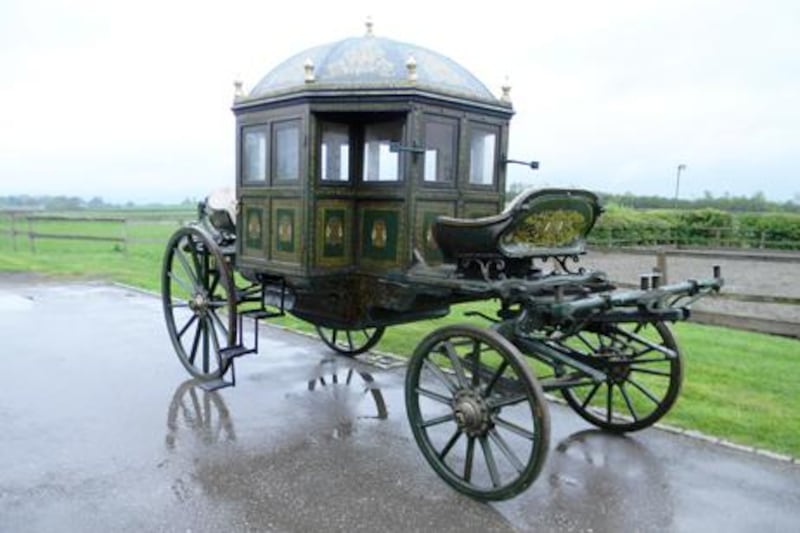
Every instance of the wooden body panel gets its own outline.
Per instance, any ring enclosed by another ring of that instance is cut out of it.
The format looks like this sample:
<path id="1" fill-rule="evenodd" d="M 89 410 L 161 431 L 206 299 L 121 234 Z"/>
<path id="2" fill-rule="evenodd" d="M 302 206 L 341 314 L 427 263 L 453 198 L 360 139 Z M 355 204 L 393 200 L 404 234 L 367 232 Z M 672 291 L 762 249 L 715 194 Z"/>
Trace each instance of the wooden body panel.
<path id="1" fill-rule="evenodd" d="M 336 326 L 397 323 L 446 313 L 448 307 L 441 299 L 418 293 L 415 289 L 389 282 L 413 266 L 415 249 L 430 264 L 439 264 L 443 258 L 429 232 L 435 216 L 479 217 L 502 211 L 505 195 L 505 167 L 500 162 L 507 152 L 509 111 L 490 110 L 463 102 L 436 102 L 428 98 L 396 98 L 384 95 L 375 99 L 292 98 L 236 110 L 238 229 L 236 267 L 247 274 L 285 278 L 297 296 L 293 313 L 312 322 Z M 396 157 L 400 178 L 396 181 L 367 181 L 364 177 L 363 133 L 356 133 L 348 146 L 349 180 L 323 181 L 321 140 L 323 124 L 334 122 L 353 125 L 354 131 L 363 131 L 364 124 L 389 119 L 402 122 L 401 149 Z M 425 145 L 426 122 L 444 124 L 445 131 L 454 131 L 452 160 L 448 164 L 453 178 L 442 182 L 427 180 L 424 155 L 412 148 Z M 474 129 L 491 132 L 496 140 L 494 178 L 490 184 L 471 183 L 469 133 Z M 275 162 L 280 147 L 277 138 L 289 126 L 298 128 L 296 179 L 285 180 Z M 263 132 L 267 139 L 257 146 L 267 154 L 262 166 L 244 169 L 250 162 L 243 154 L 251 131 Z M 248 179 L 254 170 L 264 173 L 264 179 Z"/>

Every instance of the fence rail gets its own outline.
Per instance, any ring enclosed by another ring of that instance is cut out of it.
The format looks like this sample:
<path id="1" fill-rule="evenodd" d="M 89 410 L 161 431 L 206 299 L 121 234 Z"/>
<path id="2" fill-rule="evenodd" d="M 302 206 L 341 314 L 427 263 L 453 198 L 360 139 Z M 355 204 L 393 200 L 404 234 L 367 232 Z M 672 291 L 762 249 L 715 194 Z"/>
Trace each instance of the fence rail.
<path id="1" fill-rule="evenodd" d="M 690 250 L 660 247 L 611 249 L 594 247 L 594 251 L 608 253 L 652 256 L 654 260 L 653 271 L 659 273 L 662 283 L 669 283 L 669 257 L 680 257 L 712 258 L 716 259 L 755 260 L 763 262 L 790 263 L 800 266 L 800 254 L 790 252 L 770 251 L 759 252 L 752 250 L 741 251 L 721 250 Z M 771 334 L 800 339 L 800 322 L 752 315 L 747 316 L 706 310 L 692 309 L 690 320 L 697 323 L 729 327 L 742 330 Z M 723 288 L 722 292 L 708 296 L 712 300 L 723 300 L 755 304 L 772 304 L 794 308 L 800 306 L 800 298 L 792 296 L 778 295 L 754 294 L 727 291 Z M 614 280 L 614 284 L 622 288 L 639 288 L 638 284 Z"/>
<path id="2" fill-rule="evenodd" d="M 5 215 L 8 224 L 0 224 L 0 236 L 4 235 L 10 237 L 13 251 L 18 251 L 20 240 L 27 241 L 29 250 L 35 253 L 37 240 L 54 240 L 116 243 L 126 254 L 131 244 L 143 244 L 163 242 L 163 238 L 150 238 L 131 235 L 131 226 L 143 224 L 166 224 L 178 226 L 183 225 L 185 218 L 176 216 L 159 218 L 151 216 L 139 218 L 135 217 L 98 216 L 44 215 L 34 211 L 5 210 L 0 212 L 0 222 Z M 53 231 L 54 224 L 74 224 L 81 227 L 79 231 Z M 93 233 L 84 226 L 91 226 L 95 224 L 113 225 L 110 229 L 106 228 L 103 232 Z M 40 229 L 41 225 L 45 225 L 45 229 Z"/>
<path id="3" fill-rule="evenodd" d="M 771 250 L 769 249 L 800 250 L 800 241 L 788 239 L 772 230 L 757 230 L 726 227 L 707 227 L 680 229 L 656 226 L 646 226 L 631 228 L 619 228 L 598 226 L 593 231 L 589 239 L 590 244 L 609 247 L 632 246 L 665 246 L 686 247 L 697 246 L 717 248 Z"/>
<path id="4" fill-rule="evenodd" d="M 0 213 L 11 218 L 7 228 L 0 224 L 0 235 L 7 235 L 11 237 L 14 252 L 18 250 L 18 237 L 27 239 L 30 252 L 36 253 L 36 240 L 52 240 L 102 242 L 114 243 L 127 253 L 132 244 L 151 244 L 164 242 L 164 238 L 151 238 L 131 235 L 131 227 L 137 224 L 159 224 L 182 225 L 185 219 L 178 217 L 156 217 L 140 218 L 103 216 L 99 217 L 83 217 L 56 215 L 43 215 L 39 213 L 6 211 Z M 746 248 L 718 250 L 682 248 L 678 247 L 635 247 L 605 246 L 610 241 L 603 241 L 592 249 L 597 251 L 618 254 L 654 255 L 655 262 L 654 269 L 660 271 L 664 283 L 669 275 L 669 256 L 714 257 L 719 254 L 740 259 L 755 259 L 761 261 L 797 263 L 800 267 L 800 254 L 773 250 Z M 692 320 L 699 323 L 724 326 L 751 331 L 780 335 L 800 339 L 800 323 L 753 316 L 744 316 L 697 310 L 692 311 Z M 775 304 L 789 306 L 800 306 L 800 297 L 723 292 L 711 298 L 758 304 Z M 35 228 L 39 224 L 65 223 L 87 224 L 98 223 L 117 225 L 116 229 L 110 230 L 112 234 L 97 234 L 45 231 Z M 618 282 L 619 287 L 628 287 L 634 285 Z M 625 241 L 612 241 L 620 244 Z"/>

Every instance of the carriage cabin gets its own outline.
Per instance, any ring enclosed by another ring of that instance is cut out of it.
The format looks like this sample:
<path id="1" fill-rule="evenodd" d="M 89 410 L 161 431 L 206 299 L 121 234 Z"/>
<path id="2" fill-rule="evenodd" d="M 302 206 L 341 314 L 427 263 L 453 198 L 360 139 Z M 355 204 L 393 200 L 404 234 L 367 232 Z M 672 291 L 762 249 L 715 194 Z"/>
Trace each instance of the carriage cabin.
<path id="1" fill-rule="evenodd" d="M 237 267 L 244 272 L 266 272 L 294 280 L 294 285 L 332 279 L 381 276 L 407 270 L 419 256 L 431 266 L 441 262 L 441 253 L 432 237 L 431 224 L 437 216 L 472 218 L 496 214 L 504 208 L 505 168 L 509 121 L 513 112 L 506 93 L 497 99 L 475 76 L 447 57 L 419 46 L 374 36 L 369 25 L 366 35 L 312 48 L 291 57 L 268 73 L 246 96 L 238 85 L 233 109 L 236 119 L 238 225 Z"/>

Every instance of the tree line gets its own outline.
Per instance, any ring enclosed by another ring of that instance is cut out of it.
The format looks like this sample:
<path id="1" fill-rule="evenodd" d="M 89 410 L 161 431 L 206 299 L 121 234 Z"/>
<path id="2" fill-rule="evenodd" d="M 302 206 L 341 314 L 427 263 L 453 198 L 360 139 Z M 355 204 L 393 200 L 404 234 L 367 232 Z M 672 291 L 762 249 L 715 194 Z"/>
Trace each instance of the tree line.
<path id="1" fill-rule="evenodd" d="M 716 197 L 707 190 L 702 198 L 692 199 L 678 199 L 653 196 L 638 196 L 630 193 L 620 194 L 599 194 L 603 204 L 615 204 L 636 209 L 676 209 L 683 210 L 714 209 L 728 212 L 753 213 L 780 212 L 800 213 L 800 194 L 796 195 L 794 199 L 783 202 L 769 201 L 761 191 L 749 196 L 733 196 L 728 194 Z"/>
<path id="2" fill-rule="evenodd" d="M 616 205 L 636 209 L 674 209 L 685 210 L 712 209 L 730 212 L 747 212 L 756 213 L 777 212 L 800 213 L 800 193 L 795 194 L 791 200 L 781 202 L 769 201 L 761 191 L 749 196 L 733 196 L 727 193 L 721 196 L 715 196 L 709 191 L 705 191 L 703 198 L 689 199 L 677 199 L 658 196 L 636 195 L 629 192 L 621 194 L 599 192 L 598 195 L 603 205 Z M 515 182 L 509 186 L 507 197 L 508 202 L 525 189 L 521 183 Z"/>
<path id="3" fill-rule="evenodd" d="M 57 195 L 11 195 L 9 196 L 0 196 L 0 209 L 7 210 L 37 210 L 60 211 L 98 210 L 107 209 L 134 208 L 138 205 L 131 201 L 119 203 L 109 202 L 98 196 L 87 199 L 75 196 Z M 193 207 L 198 202 L 194 199 L 186 198 L 179 205 L 185 207 Z M 166 205 L 164 204 L 147 204 L 151 205 Z"/>

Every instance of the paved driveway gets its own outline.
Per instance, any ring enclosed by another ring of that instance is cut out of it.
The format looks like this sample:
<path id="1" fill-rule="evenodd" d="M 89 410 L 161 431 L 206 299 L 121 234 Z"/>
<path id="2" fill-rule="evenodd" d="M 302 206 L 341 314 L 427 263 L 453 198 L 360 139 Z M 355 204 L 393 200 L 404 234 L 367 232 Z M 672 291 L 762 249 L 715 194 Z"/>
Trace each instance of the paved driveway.
<path id="1" fill-rule="evenodd" d="M 419 453 L 407 426 L 402 393 L 403 369 L 383 370 L 331 356 L 320 342 L 270 327 L 264 331 L 260 353 L 238 362 L 238 386 L 209 394 L 193 385 L 174 355 L 162 322 L 159 299 L 106 284 L 43 284 L 20 278 L 0 277 L 0 328 L 2 332 L 0 408 L 0 531 L 312 531 L 317 530 L 388 531 L 794 531 L 800 523 L 800 467 L 652 429 L 622 439 L 594 431 L 566 408 L 552 404 L 552 445 L 547 463 L 537 483 L 517 498 L 496 504 L 479 503 L 454 492 L 437 477 Z"/>

